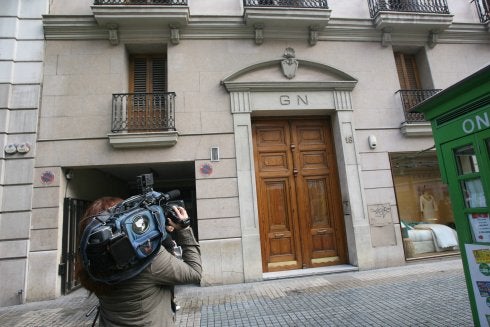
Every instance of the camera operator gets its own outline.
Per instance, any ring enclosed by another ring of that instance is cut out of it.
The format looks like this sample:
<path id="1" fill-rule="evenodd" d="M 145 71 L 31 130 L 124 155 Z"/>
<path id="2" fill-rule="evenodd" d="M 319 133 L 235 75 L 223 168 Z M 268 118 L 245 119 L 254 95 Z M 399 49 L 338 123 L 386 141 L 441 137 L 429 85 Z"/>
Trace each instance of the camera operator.
<path id="1" fill-rule="evenodd" d="M 168 219 L 168 229 L 173 229 L 175 240 L 182 249 L 182 261 L 170 253 L 162 246 L 152 261 L 141 273 L 134 277 L 114 285 L 110 285 L 92 280 L 83 265 L 79 255 L 77 262 L 77 271 L 80 282 L 83 287 L 96 294 L 100 303 L 100 326 L 170 326 L 175 324 L 175 313 L 172 305 L 173 285 L 200 283 L 202 270 L 199 244 L 195 239 L 191 227 L 183 228 L 178 224 Z M 80 235 L 84 231 L 93 216 L 113 206 L 123 200 L 118 198 L 105 197 L 94 201 L 88 209 L 80 223 Z M 181 207 L 173 207 L 176 215 L 181 221 L 189 218 L 186 210 Z"/>

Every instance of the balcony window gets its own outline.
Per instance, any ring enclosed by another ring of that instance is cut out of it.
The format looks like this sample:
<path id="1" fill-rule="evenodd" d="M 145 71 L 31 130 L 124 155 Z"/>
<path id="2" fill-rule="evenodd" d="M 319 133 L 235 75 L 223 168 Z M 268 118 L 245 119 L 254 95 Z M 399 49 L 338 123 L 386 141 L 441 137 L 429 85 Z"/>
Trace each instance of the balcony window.
<path id="1" fill-rule="evenodd" d="M 411 108 L 440 91 L 436 89 L 423 88 L 417 64 L 416 55 L 399 52 L 395 52 L 394 56 L 401 89 L 397 92 L 400 96 L 406 122 L 424 122 L 426 121 L 422 113 L 409 112 Z"/>
<path id="2" fill-rule="evenodd" d="M 129 70 L 129 93 L 120 93 L 112 95 L 112 134 L 109 134 L 109 140 L 111 145 L 116 148 L 124 148 L 156 146 L 173 146 L 177 141 L 178 134 L 175 127 L 175 92 L 167 92 L 167 60 L 165 54 L 138 55 L 130 55 Z"/>
<path id="3" fill-rule="evenodd" d="M 124 94 L 113 94 L 113 119 L 112 132 L 140 132 L 163 131 L 175 130 L 174 121 L 174 93 L 167 93 L 166 73 L 166 57 L 163 55 L 138 55 L 130 57 L 130 81 L 129 85 L 130 93 Z"/>
<path id="4" fill-rule="evenodd" d="M 481 23 L 486 23 L 490 22 L 490 0 L 474 0 L 475 4 L 476 4 L 478 13 L 480 18 Z"/>

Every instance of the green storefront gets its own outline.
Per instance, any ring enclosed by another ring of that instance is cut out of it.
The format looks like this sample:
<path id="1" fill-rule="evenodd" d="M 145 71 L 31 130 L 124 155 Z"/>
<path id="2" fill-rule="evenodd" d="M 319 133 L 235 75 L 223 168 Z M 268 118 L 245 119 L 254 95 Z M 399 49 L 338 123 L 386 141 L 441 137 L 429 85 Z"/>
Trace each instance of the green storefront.
<path id="1" fill-rule="evenodd" d="M 415 107 L 413 111 L 422 112 L 431 123 L 443 182 L 448 184 L 468 290 L 475 326 L 490 326 L 490 211 L 489 207 L 490 199 L 490 65 L 446 89 Z"/>

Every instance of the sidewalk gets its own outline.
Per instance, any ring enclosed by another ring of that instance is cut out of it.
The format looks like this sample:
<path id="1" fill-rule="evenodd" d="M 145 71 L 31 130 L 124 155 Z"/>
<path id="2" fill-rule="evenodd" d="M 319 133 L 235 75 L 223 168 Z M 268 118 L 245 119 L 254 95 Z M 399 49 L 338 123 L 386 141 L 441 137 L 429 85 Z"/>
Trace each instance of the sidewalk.
<path id="1" fill-rule="evenodd" d="M 401 267 L 388 268 L 375 270 L 273 280 L 261 282 L 208 287 L 188 286 L 177 287 L 177 300 L 181 307 L 177 317 L 177 326 L 361 326 L 448 326 L 469 327 L 473 325 L 460 257 L 441 260 L 411 263 Z M 94 314 L 87 318 L 85 314 L 97 303 L 94 296 L 88 298 L 85 290 L 77 290 L 71 294 L 54 300 L 0 308 L 0 326 L 34 326 L 38 327 L 71 326 L 91 326 Z"/>

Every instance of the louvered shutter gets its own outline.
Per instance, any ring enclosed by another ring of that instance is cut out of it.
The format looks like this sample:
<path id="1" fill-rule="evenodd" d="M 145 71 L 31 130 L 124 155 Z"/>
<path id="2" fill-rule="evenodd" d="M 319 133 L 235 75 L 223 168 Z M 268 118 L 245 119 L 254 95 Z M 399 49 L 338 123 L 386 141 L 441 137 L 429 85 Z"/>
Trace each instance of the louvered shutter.
<path id="1" fill-rule="evenodd" d="M 167 87 L 166 86 L 166 61 L 165 59 L 153 58 L 152 61 L 152 92 L 154 93 L 158 93 L 165 92 Z"/>
<path id="2" fill-rule="evenodd" d="M 418 76 L 418 72 L 416 63 L 415 56 L 398 52 L 394 52 L 395 60 L 401 89 L 408 90 L 413 90 L 420 89 L 420 84 Z"/>
<path id="3" fill-rule="evenodd" d="M 146 58 L 134 58 L 134 64 L 133 62 L 134 67 L 133 78 L 133 88 L 132 92 L 135 93 L 146 93 L 148 92 L 147 85 L 147 69 L 148 67 Z"/>
<path id="4" fill-rule="evenodd" d="M 152 130 L 165 128 L 167 124 L 166 103 L 166 97 L 165 93 L 167 88 L 166 81 L 166 59 L 164 55 L 136 55 L 131 57 L 130 62 L 130 93 L 134 94 L 128 100 L 128 116 L 130 121 L 129 125 L 131 130 Z"/>
<path id="5" fill-rule="evenodd" d="M 149 56 L 136 56 L 131 59 L 132 73 L 131 71 L 130 91 L 133 93 L 145 93 L 166 92 L 166 61 L 165 57 L 161 55 L 159 56 L 147 55 Z"/>

